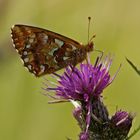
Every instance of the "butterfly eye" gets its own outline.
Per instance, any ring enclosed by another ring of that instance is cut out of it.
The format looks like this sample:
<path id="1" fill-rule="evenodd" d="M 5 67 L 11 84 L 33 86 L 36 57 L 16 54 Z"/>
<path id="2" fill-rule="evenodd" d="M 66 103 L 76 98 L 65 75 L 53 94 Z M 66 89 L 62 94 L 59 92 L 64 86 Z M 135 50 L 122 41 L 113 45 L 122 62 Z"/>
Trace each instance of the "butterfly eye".
<path id="1" fill-rule="evenodd" d="M 87 44 L 86 49 L 87 52 L 93 51 L 94 46 L 93 42 L 89 42 L 91 43 Z"/>

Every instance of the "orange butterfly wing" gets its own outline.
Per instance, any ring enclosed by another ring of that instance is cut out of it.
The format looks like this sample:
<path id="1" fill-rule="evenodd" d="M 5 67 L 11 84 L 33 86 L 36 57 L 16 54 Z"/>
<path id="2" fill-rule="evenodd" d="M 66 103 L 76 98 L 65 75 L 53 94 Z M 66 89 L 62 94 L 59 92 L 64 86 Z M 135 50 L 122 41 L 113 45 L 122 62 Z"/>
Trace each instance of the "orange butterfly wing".
<path id="1" fill-rule="evenodd" d="M 76 41 L 62 35 L 55 33 L 51 31 L 36 27 L 24 25 L 15 25 L 12 29 L 11 27 L 12 33 L 12 38 L 16 49 L 20 55 L 24 63 L 24 64 L 28 69 L 28 70 L 36 76 L 40 76 L 45 74 L 49 74 L 61 69 L 65 67 L 70 64 L 75 65 L 84 60 L 86 57 L 87 52 L 92 50 L 93 49 L 88 50 L 89 46 L 89 45 L 86 46 L 82 45 Z M 90 48 L 93 48 L 93 43 L 91 46 L 90 44 Z"/>

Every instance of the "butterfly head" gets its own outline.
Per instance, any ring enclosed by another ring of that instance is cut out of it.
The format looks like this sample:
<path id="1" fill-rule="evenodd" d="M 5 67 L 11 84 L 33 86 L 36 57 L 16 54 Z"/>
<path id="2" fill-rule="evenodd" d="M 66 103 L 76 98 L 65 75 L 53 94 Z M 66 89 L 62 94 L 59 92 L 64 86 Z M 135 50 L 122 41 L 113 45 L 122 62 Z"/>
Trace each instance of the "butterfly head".
<path id="1" fill-rule="evenodd" d="M 92 41 L 90 42 L 86 45 L 86 52 L 90 52 L 93 51 L 94 47 L 94 43 Z"/>

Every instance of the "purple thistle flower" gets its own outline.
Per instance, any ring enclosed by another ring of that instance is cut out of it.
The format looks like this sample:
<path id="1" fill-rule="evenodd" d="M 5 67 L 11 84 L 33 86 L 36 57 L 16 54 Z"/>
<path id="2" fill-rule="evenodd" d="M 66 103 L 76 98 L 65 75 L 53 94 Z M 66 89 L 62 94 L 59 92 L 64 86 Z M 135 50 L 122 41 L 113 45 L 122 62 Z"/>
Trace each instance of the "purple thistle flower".
<path id="1" fill-rule="evenodd" d="M 80 135 L 80 140 L 88 140 L 89 138 L 89 134 L 85 132 L 82 132 Z"/>
<path id="2" fill-rule="evenodd" d="M 65 71 L 63 75 L 61 76 L 55 73 L 53 74 L 58 78 L 58 83 L 59 83 L 56 88 L 47 86 L 48 87 L 44 90 L 50 91 L 54 91 L 55 93 L 55 97 L 48 94 L 47 95 L 53 97 L 51 98 L 57 99 L 60 101 L 79 101 L 81 105 L 79 105 L 81 109 L 77 108 L 76 109 L 74 113 L 74 116 L 77 120 L 82 130 L 82 132 L 80 135 L 80 140 L 85 140 L 89 139 L 87 137 L 89 136 L 88 131 L 90 125 L 91 117 L 92 112 L 94 111 L 93 106 L 93 101 L 96 100 L 100 102 L 101 95 L 103 91 L 107 86 L 111 84 L 115 77 L 117 73 L 112 77 L 111 77 L 109 73 L 109 69 L 112 63 L 112 59 L 108 55 L 103 61 L 98 57 L 95 64 L 93 65 L 89 64 L 80 64 L 80 70 L 75 67 L 71 66 L 68 66 Z M 82 111 L 84 118 L 80 116 Z M 85 122 L 85 125 L 81 124 L 81 122 Z M 106 112 L 106 116 L 108 116 L 108 112 L 105 111 Z M 104 108 L 103 111 L 104 112 Z"/>
<path id="3" fill-rule="evenodd" d="M 73 112 L 73 115 L 78 122 L 80 127 L 81 126 L 82 126 L 83 121 L 81 115 L 82 117 L 82 110 L 81 106 L 79 106 L 75 108 Z M 81 127 L 81 129 L 82 129 L 82 128 Z"/>
<path id="4" fill-rule="evenodd" d="M 58 87 L 54 89 L 48 88 L 48 90 L 55 90 L 56 92 L 56 96 L 62 99 L 71 100 L 75 100 L 87 103 L 94 98 L 99 97 L 100 97 L 103 90 L 105 88 L 112 82 L 114 78 L 111 78 L 109 73 L 109 69 L 112 62 L 112 60 L 110 57 L 106 57 L 106 58 L 104 61 L 104 62 L 99 61 L 99 57 L 97 60 L 94 66 L 93 66 L 90 64 L 81 64 L 80 66 L 80 70 L 75 67 L 69 66 L 66 69 L 66 70 L 62 76 L 59 76 L 60 80 L 58 81 L 59 83 Z"/>
<path id="5" fill-rule="evenodd" d="M 111 120 L 113 124 L 114 122 L 114 126 L 115 125 L 118 127 L 123 127 L 127 128 L 131 127 L 133 118 L 134 118 L 134 115 L 131 114 L 124 111 L 120 111 L 122 110 L 118 111 L 117 111 L 114 116 L 112 116 Z"/>
<path id="6" fill-rule="evenodd" d="M 119 110 L 121 111 L 117 111 L 113 117 L 112 115 L 111 122 L 112 126 L 112 130 L 115 132 L 115 130 L 118 135 L 119 133 L 120 138 L 123 137 L 121 138 L 126 138 L 132 125 L 132 122 L 135 115 L 134 114 L 123 111 Z"/>

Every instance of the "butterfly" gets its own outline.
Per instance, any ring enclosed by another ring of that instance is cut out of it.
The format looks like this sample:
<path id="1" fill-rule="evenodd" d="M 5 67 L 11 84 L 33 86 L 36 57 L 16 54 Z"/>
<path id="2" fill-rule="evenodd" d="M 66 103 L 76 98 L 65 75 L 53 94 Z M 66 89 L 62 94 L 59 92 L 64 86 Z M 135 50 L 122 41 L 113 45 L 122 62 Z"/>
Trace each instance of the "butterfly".
<path id="1" fill-rule="evenodd" d="M 74 40 L 54 32 L 44 29 L 36 27 L 25 25 L 17 25 L 19 24 L 15 25 L 11 28 L 11 37 L 12 35 L 13 44 L 15 48 L 19 54 L 24 63 L 24 66 L 28 68 L 29 72 L 33 73 L 35 76 L 39 77 L 46 74 L 50 74 L 55 72 L 69 65 L 73 65 L 74 66 L 81 62 L 87 58 L 87 53 L 94 50 L 93 49 L 94 45 L 92 41 L 89 42 L 85 45 L 82 44 Z"/>

